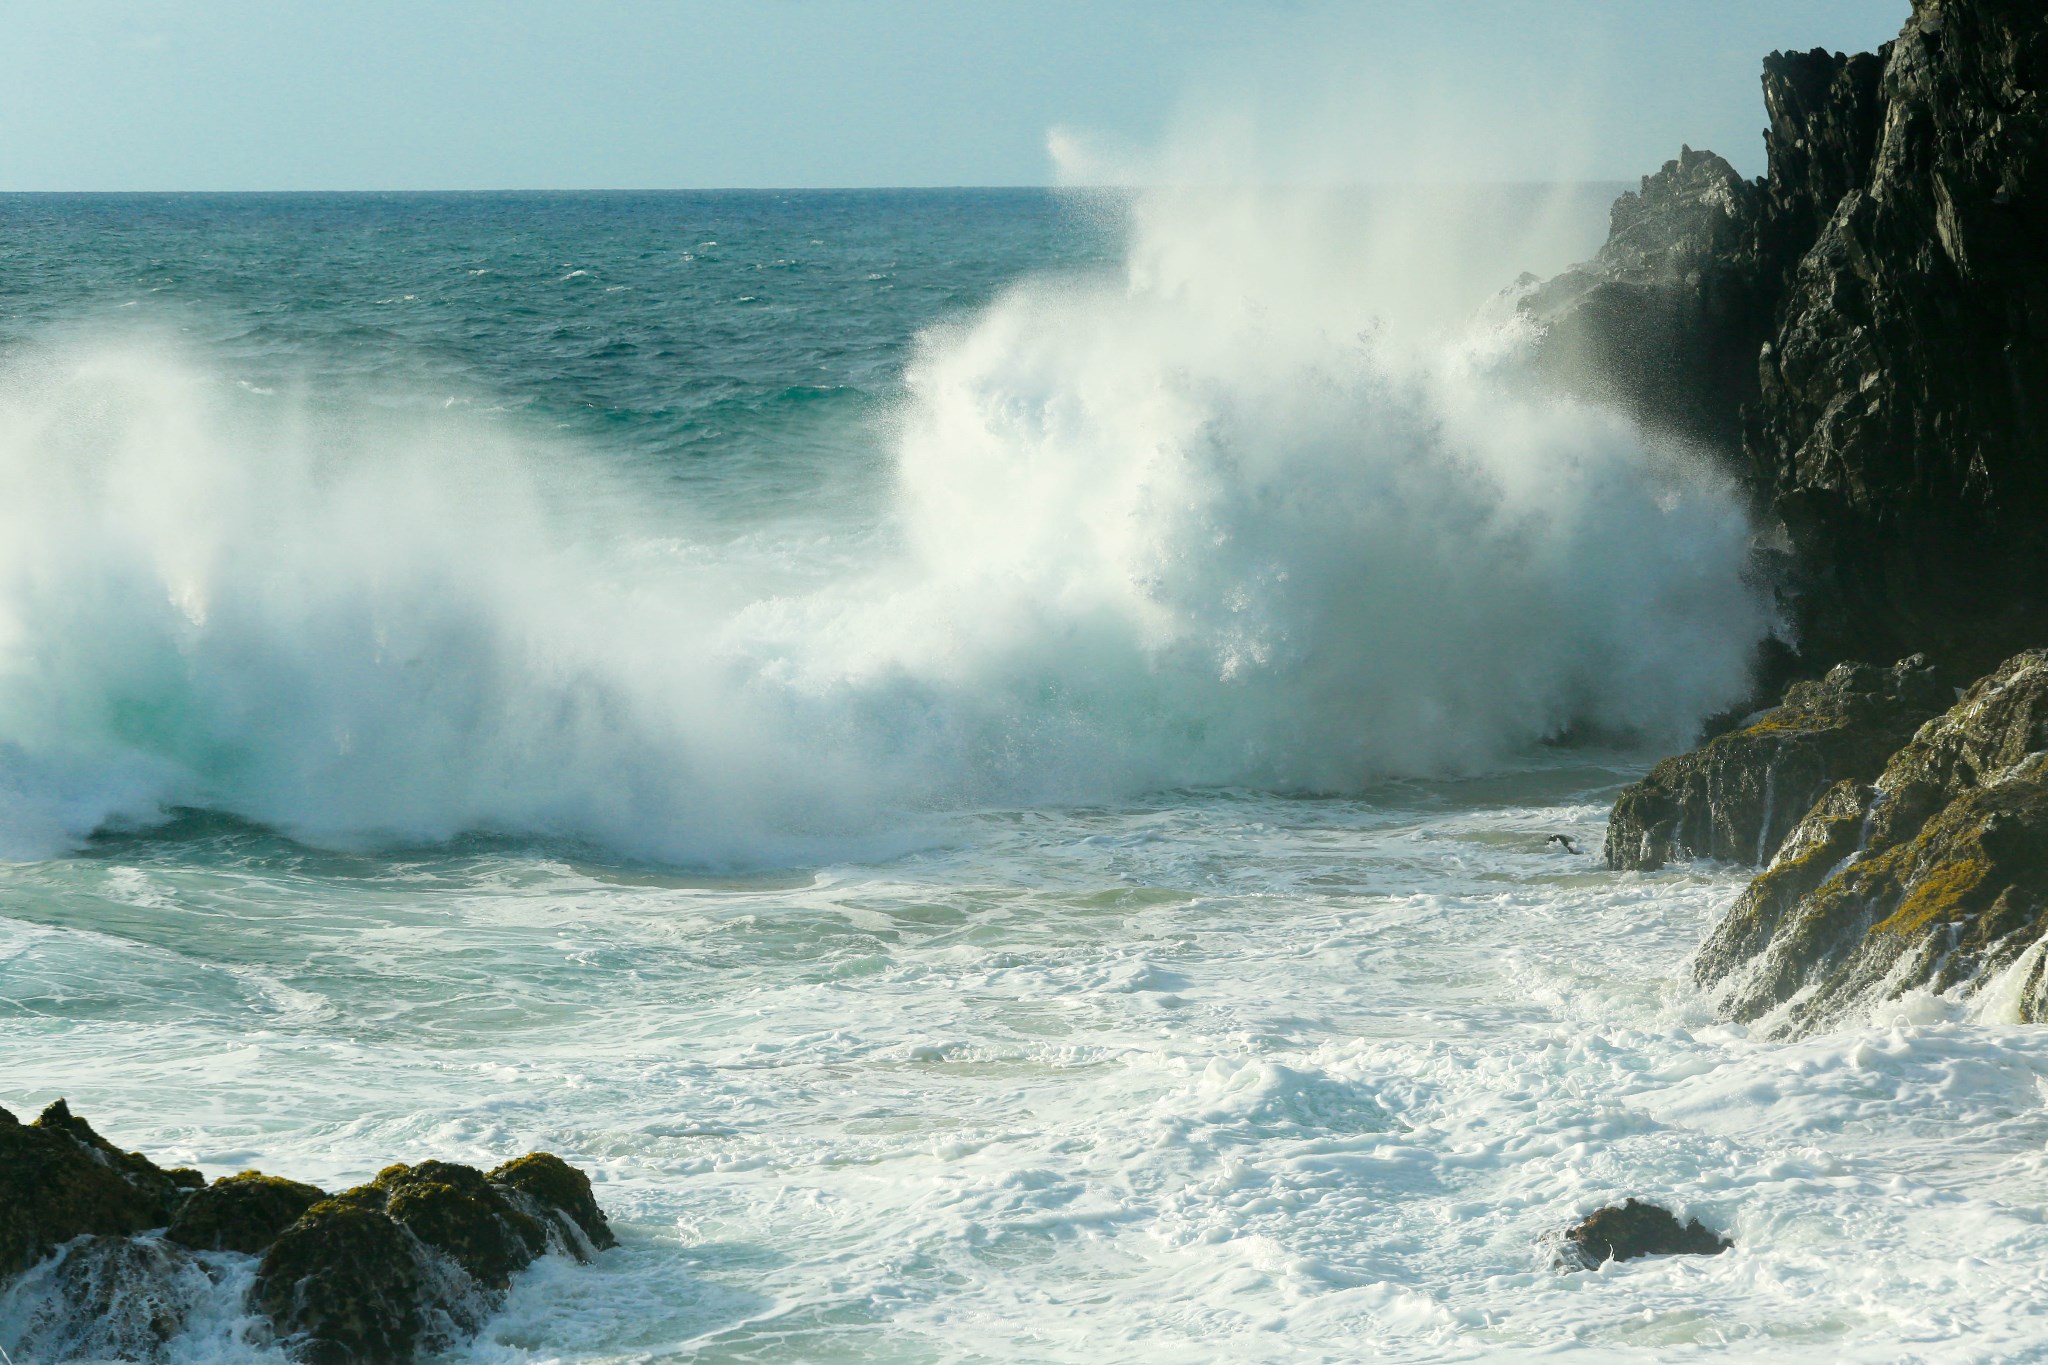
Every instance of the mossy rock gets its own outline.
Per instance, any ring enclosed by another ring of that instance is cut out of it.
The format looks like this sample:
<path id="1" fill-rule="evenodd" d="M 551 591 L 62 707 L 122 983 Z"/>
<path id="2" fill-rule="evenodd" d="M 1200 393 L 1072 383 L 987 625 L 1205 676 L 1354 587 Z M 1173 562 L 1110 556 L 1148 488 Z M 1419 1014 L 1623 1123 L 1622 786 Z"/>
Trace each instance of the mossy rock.
<path id="1" fill-rule="evenodd" d="M 2048 651 L 2029 651 L 1978 682 L 1945 714 L 1922 727 L 1869 787 L 1838 785 L 1800 822 L 1774 861 L 1709 937 L 1694 962 L 1695 979 L 1714 994 L 1724 1015 L 1783 1035 L 1806 1032 L 1911 990 L 1973 993 L 2035 949 L 2048 927 Z M 2048 952 L 2042 952 L 2012 995 L 2021 1021 L 2048 1021 Z"/>
<path id="2" fill-rule="evenodd" d="M 191 1193 L 180 1206 L 167 1231 L 166 1238 L 193 1249 L 259 1254 L 313 1206 L 327 1197 L 319 1188 L 250 1170 L 214 1181 L 211 1185 Z"/>
<path id="3" fill-rule="evenodd" d="M 500 1291 L 509 1286 L 510 1276 L 548 1250 L 546 1225 L 507 1196 L 507 1192 L 473 1167 L 431 1160 L 412 1166 L 396 1165 L 381 1172 L 373 1184 L 385 1193 L 387 1214 L 487 1288 Z"/>
<path id="4" fill-rule="evenodd" d="M 1610 818 L 1605 853 L 1614 870 L 1652 871 L 1674 860 L 1705 857 L 1755 866 L 1767 863 L 1814 801 L 1839 782 L 1870 783 L 1924 722 L 1939 713 L 1953 698 L 1924 659 L 1915 655 L 1886 670 L 1852 662 L 1838 665 L 1822 679 L 1793 684 L 1781 704 L 1689 753 L 1665 760 L 1620 795 Z"/>
<path id="5" fill-rule="evenodd" d="M 616 1245 L 585 1176 L 550 1155 L 533 1153 L 486 1174 L 466 1165 L 436 1161 L 387 1167 L 372 1181 L 315 1203 L 269 1247 L 259 1269 L 254 1301 L 273 1321 L 294 1357 L 311 1365 L 336 1365 L 409 1360 L 416 1351 L 440 1349 L 478 1326 L 501 1302 L 513 1275 L 555 1246 L 584 1259 L 589 1248 Z"/>
<path id="6" fill-rule="evenodd" d="M 617 1240 L 595 1198 L 588 1176 L 550 1153 L 532 1153 L 501 1165 L 488 1174 L 491 1182 L 519 1191 L 544 1207 L 568 1217 L 594 1250 L 601 1250 L 617 1246 Z M 584 1250 L 571 1244 L 570 1250 L 582 1258 Z"/>
<path id="7" fill-rule="evenodd" d="M 265 1251 L 251 1295 L 251 1303 L 269 1319 L 291 1357 L 308 1365 L 382 1365 L 410 1361 L 430 1331 L 428 1282 L 413 1239 L 382 1211 L 340 1199 L 317 1202 Z"/>
<path id="8" fill-rule="evenodd" d="M 183 1197 L 204 1180 L 196 1171 L 165 1171 L 138 1153 L 124 1152 L 98 1134 L 60 1099 L 47 1107 L 33 1124 L 25 1125 L 0 1108 L 0 1282 L 13 1277 L 63 1243 L 83 1234 L 132 1234 L 167 1224 Z"/>

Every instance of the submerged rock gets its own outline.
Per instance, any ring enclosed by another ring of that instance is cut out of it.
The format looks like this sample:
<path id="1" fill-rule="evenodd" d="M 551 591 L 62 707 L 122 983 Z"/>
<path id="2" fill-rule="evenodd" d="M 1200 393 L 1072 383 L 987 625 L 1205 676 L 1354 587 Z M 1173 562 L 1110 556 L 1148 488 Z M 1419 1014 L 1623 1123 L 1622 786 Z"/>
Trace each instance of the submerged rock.
<path id="1" fill-rule="evenodd" d="M 1608 865 L 1615 870 L 1654 870 L 1673 860 L 1704 856 L 1754 866 L 1769 860 L 1801 817 L 1835 782 L 1870 782 L 1924 721 L 1940 712 L 1953 696 L 1921 656 L 1913 656 L 1886 670 L 1852 662 L 1836 666 L 1823 679 L 1794 684 L 1781 704 L 1690 753 L 1665 760 L 1619 796 L 1610 819 L 1605 848 Z"/>
<path id="2" fill-rule="evenodd" d="M 0 1300 L 0 1321 L 7 1323 L 11 1349 L 22 1362 L 89 1360 L 151 1361 L 161 1358 L 198 1308 L 213 1296 L 221 1274 L 185 1249 L 156 1237 L 89 1235 L 72 1240 L 25 1275 Z"/>
<path id="3" fill-rule="evenodd" d="M 0 1283 L 10 1278 L 70 1239 L 87 1234 L 131 1234 L 166 1225 L 183 1196 L 204 1181 L 195 1170 L 163 1170 L 138 1153 L 121 1151 L 73 1114 L 61 1098 L 47 1107 L 33 1124 L 25 1125 L 5 1109 L 0 1109 Z"/>
<path id="4" fill-rule="evenodd" d="M 1624 1205 L 1601 1208 L 1567 1231 L 1564 1236 L 1571 1253 L 1585 1268 L 1597 1268 L 1609 1261 L 1624 1261 L 1643 1256 L 1684 1254 L 1713 1255 L 1730 1249 L 1734 1242 L 1715 1233 L 1693 1218 L 1683 1225 L 1666 1208 L 1629 1198 Z"/>
<path id="5" fill-rule="evenodd" d="M 2011 1011 L 2022 1021 L 2048 1021 L 2043 932 L 2048 926 L 2048 650 L 2019 654 L 1976 684 L 1893 755 L 1873 785 L 1839 782 L 1811 809 L 1700 950 L 1692 970 L 1728 1018 L 1768 1022 L 1771 1032 L 1800 1033 L 1913 990 L 1977 992 L 2004 976 Z"/>

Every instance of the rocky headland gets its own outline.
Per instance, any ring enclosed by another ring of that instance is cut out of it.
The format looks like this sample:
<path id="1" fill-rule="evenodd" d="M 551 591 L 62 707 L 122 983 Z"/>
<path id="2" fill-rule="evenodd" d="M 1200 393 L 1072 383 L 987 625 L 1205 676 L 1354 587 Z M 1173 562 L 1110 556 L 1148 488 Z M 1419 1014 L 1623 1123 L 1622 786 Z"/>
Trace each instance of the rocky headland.
<path id="1" fill-rule="evenodd" d="M 0 1108 L 0 1287 L 22 1328 L 19 1344 L 45 1359 L 155 1360 L 225 1288 L 238 1297 L 255 1345 L 274 1343 L 305 1365 L 396 1365 L 459 1343 L 501 1305 L 514 1273 L 550 1252 L 586 1261 L 617 1243 L 584 1175 L 552 1155 L 534 1152 L 486 1172 L 439 1160 L 388 1167 L 369 1183 L 332 1195 L 310 1185 L 249 1171 L 207 1182 L 197 1170 L 166 1170 L 109 1142 L 58 1100 L 29 1124 Z"/>
<path id="2" fill-rule="evenodd" d="M 1545 381 L 1713 453 L 1748 490 L 1760 529 L 1756 567 L 1776 593 L 1786 637 L 1759 658 L 1759 692 L 1775 699 L 1624 791 L 1610 820 L 1606 858 L 1616 871 L 1648 871 L 1687 857 L 1754 865 L 1762 871 L 1697 955 L 1693 972 L 1726 1017 L 1801 1033 L 1905 996 L 1990 997 L 2001 1017 L 2048 1018 L 2041 947 L 2048 904 L 2048 390 L 2048 9 L 2034 0 L 1916 0 L 1901 35 L 1872 54 L 1774 53 L 1763 64 L 1768 174 L 1749 182 L 1715 153 L 1687 149 L 1614 205 L 1609 240 L 1593 260 L 1523 292 L 1518 305 L 1537 330 L 1534 365 Z"/>

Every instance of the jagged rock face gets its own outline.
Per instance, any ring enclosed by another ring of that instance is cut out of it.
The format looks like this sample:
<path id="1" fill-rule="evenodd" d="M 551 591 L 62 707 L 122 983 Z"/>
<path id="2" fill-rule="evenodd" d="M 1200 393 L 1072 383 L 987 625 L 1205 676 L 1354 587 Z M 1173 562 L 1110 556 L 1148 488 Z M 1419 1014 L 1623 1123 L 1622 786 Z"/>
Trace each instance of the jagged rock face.
<path id="1" fill-rule="evenodd" d="M 196 1171 L 163 1171 L 138 1153 L 122 1152 L 77 1118 L 60 1099 L 47 1107 L 32 1125 L 23 1125 L 10 1113 L 0 1108 L 0 1282 L 23 1270 L 61 1244 L 83 1234 L 131 1234 L 167 1224 L 184 1193 L 204 1182 Z"/>
<path id="2" fill-rule="evenodd" d="M 1582 397 L 1619 407 L 1640 422 L 1733 452 L 1740 444 L 1739 410 L 1756 388 L 1755 355 L 1768 330 L 1774 296 L 1760 288 L 1755 247 L 1761 203 L 1758 190 L 1718 155 L 1688 149 L 1614 204 L 1608 240 L 1596 258 L 1537 287 L 1519 300 L 1517 308 L 1542 326 L 1533 361 L 1539 373 Z"/>
<path id="3" fill-rule="evenodd" d="M 1692 752 L 1663 761 L 1619 797 L 1609 823 L 1605 850 L 1611 869 L 1652 871 L 1675 859 L 1709 857 L 1753 866 L 1767 861 L 1822 792 L 1843 779 L 1866 783 L 1876 777 L 1892 754 L 1951 699 L 1932 668 L 1917 655 L 1887 670 L 1860 664 L 1840 664 L 1819 681 L 1795 683 L 1778 706 Z"/>
<path id="4" fill-rule="evenodd" d="M 1855 176 L 1869 119 L 1866 77 L 1847 68 L 1827 90 L 1779 96 L 1808 152 L 1788 147 L 1773 109 L 1772 192 L 1795 215 L 1807 201 L 1821 226 L 1794 270 L 1772 346 L 1759 357 L 1759 396 L 1750 424 L 1751 457 L 1809 575 L 1796 615 L 1810 653 L 1898 651 L 1907 643 L 1980 663 L 2048 635 L 2048 104 L 2048 11 L 2035 0 L 1919 0 L 1903 33 L 1883 57 L 1878 131 L 1867 174 Z M 1824 213 L 1820 205 L 1842 176 L 1851 184 Z"/>
<path id="5" fill-rule="evenodd" d="M 1918 0 L 1901 36 L 1874 54 L 1774 53 L 1763 66 L 1769 174 L 1750 185 L 1713 154 L 1689 150 L 1616 204 L 1610 240 L 1598 258 L 1526 293 L 1519 306 L 1543 331 L 1532 351 L 1535 369 L 1576 395 L 1615 404 L 1650 428 L 1675 431 L 1726 451 L 1768 527 L 1782 528 L 1793 562 L 1780 583 L 1799 648 L 1807 659 L 1884 659 L 1923 649 L 1971 675 L 2048 636 L 2048 99 L 2048 7 L 2035 0 Z"/>
<path id="6" fill-rule="evenodd" d="M 1872 787 L 1845 780 L 1825 794 L 1701 949 L 1693 971 L 1729 1018 L 1765 1022 L 1772 1033 L 1802 1033 L 1914 989 L 1980 991 L 2002 975 L 2013 1010 L 2022 1021 L 2048 1021 L 2048 973 L 2042 933 L 2048 926 L 2048 651 L 2031 651 L 2006 662 L 1897 752 Z"/>

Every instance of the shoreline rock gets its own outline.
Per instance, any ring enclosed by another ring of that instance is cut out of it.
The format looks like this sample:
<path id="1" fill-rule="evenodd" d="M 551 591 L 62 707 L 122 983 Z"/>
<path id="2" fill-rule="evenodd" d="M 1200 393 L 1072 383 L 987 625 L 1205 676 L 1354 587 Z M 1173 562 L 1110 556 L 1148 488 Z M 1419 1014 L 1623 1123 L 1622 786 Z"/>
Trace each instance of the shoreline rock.
<path id="1" fill-rule="evenodd" d="M 1838 665 L 1819 680 L 1793 684 L 1779 706 L 1754 716 L 1696 750 L 1661 761 L 1642 781 L 1625 788 L 1612 811 L 1604 849 L 1612 870 L 1654 871 L 1670 861 L 1704 857 L 1747 865 L 1766 864 L 1816 800 L 1838 781 L 1869 783 L 1923 722 L 1942 711 L 1954 696 L 1922 656 L 1913 656 L 1886 670 L 1851 662 Z"/>
<path id="2" fill-rule="evenodd" d="M 332 1196 L 312 1186 L 248 1170 L 207 1184 L 196 1170 L 163 1171 L 141 1154 L 116 1149 L 58 1100 L 29 1126 L 0 1108 L 0 1287 L 31 1278 L 45 1281 L 31 1333 L 42 1348 L 64 1355 L 80 1350 L 145 1358 L 180 1330 L 191 1302 L 221 1264 L 255 1265 L 246 1306 L 265 1319 L 289 1356 L 308 1365 L 386 1365 L 457 1345 L 501 1305 L 514 1274 L 550 1252 L 585 1261 L 618 1244 L 584 1174 L 548 1153 L 530 1153 L 488 1172 L 440 1160 L 387 1167 L 373 1181 Z"/>
<path id="3" fill-rule="evenodd" d="M 1893 754 L 1873 783 L 1844 780 L 1825 792 L 1699 950 L 1692 972 L 1726 1018 L 1765 1023 L 1767 1032 L 1794 1035 L 1825 1026 L 1852 1012 L 1914 991 L 1979 993 L 2010 971 L 2011 1009 L 2021 1022 L 2048 1022 L 2048 762 L 2048 649 L 2020 653 L 1980 681 Z"/>

